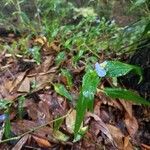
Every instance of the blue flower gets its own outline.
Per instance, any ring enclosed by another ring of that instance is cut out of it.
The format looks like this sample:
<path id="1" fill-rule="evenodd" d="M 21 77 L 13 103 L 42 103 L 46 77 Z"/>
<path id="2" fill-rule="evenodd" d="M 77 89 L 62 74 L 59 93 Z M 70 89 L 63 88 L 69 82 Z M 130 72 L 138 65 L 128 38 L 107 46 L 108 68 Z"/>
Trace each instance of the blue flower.
<path id="1" fill-rule="evenodd" d="M 0 115 L 0 122 L 1 122 L 5 121 L 8 117 L 9 116 L 5 114 L 1 114 L 3 115 Z"/>
<path id="2" fill-rule="evenodd" d="M 103 77 L 106 76 L 106 72 L 105 67 L 107 63 L 106 61 L 100 64 L 97 62 L 95 65 L 95 69 L 99 77 Z"/>

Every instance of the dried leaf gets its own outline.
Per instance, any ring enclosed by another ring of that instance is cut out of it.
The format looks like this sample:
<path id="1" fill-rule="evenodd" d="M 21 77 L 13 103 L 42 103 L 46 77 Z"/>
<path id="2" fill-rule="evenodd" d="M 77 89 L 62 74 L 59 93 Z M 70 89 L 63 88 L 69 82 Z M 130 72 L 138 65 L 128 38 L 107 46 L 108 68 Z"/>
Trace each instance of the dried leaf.
<path id="1" fill-rule="evenodd" d="M 9 88 L 9 92 L 12 93 L 10 92 L 15 91 L 15 88 L 16 90 L 21 83 L 22 83 L 24 78 L 26 74 L 26 72 L 22 72 L 24 73 L 20 73 L 17 77 L 12 83 L 12 84 Z"/>
<path id="2" fill-rule="evenodd" d="M 39 124 L 39 123 L 27 120 L 19 120 L 21 121 L 13 122 L 11 123 L 12 131 L 14 134 L 19 135 L 24 133 L 40 125 Z M 39 129 L 35 131 L 34 132 L 35 136 L 36 134 L 40 136 L 40 137 L 47 138 L 47 136 L 50 136 L 51 138 L 52 134 L 52 129 L 49 127 L 44 127 Z"/>
<path id="3" fill-rule="evenodd" d="M 43 138 L 38 137 L 33 135 L 32 138 L 33 136 L 33 138 L 37 143 L 40 147 L 45 148 L 51 147 L 51 145 L 48 140 L 47 140 Z"/>
<path id="4" fill-rule="evenodd" d="M 29 78 L 25 78 L 19 87 L 18 92 L 22 92 L 29 93 L 30 91 L 30 79 Z"/>
<path id="5" fill-rule="evenodd" d="M 123 141 L 124 135 L 119 128 L 116 127 L 112 125 L 108 124 L 107 125 L 107 126 L 113 138 L 116 143 L 118 148 L 121 149 L 123 149 L 124 145 Z"/>
<path id="6" fill-rule="evenodd" d="M 21 150 L 23 146 L 27 141 L 29 137 L 28 133 L 27 135 L 23 136 L 12 149 L 13 150 Z"/>
<path id="7" fill-rule="evenodd" d="M 69 100 L 72 101 L 72 97 L 65 87 L 63 86 L 65 85 L 60 84 L 56 83 L 58 84 L 54 84 L 55 91 L 59 94 L 65 97 Z"/>
<path id="8" fill-rule="evenodd" d="M 58 130 L 54 132 L 53 135 L 57 140 L 64 141 L 65 142 L 69 140 L 69 136 L 66 135 Z"/>
<path id="9" fill-rule="evenodd" d="M 93 117 L 99 127 L 99 130 L 106 135 L 113 145 L 116 147 L 116 144 L 112 136 L 110 131 L 107 126 L 101 119 L 102 118 L 98 118 L 100 117 L 96 115 L 91 113 L 88 113 L 88 116 L 92 117 L 92 119 Z"/>
<path id="10" fill-rule="evenodd" d="M 66 127 L 68 132 L 70 133 L 74 133 L 75 121 L 76 116 L 76 112 L 74 109 L 66 118 Z"/>
<path id="11" fill-rule="evenodd" d="M 129 139 L 129 136 L 125 136 L 127 137 L 124 137 L 124 145 L 123 150 L 134 150 L 134 149 Z"/>
<path id="12" fill-rule="evenodd" d="M 126 112 L 125 116 L 125 120 L 124 121 L 126 125 L 126 127 L 131 137 L 133 137 L 136 133 L 139 127 L 137 120 L 134 116 L 130 117 Z"/>

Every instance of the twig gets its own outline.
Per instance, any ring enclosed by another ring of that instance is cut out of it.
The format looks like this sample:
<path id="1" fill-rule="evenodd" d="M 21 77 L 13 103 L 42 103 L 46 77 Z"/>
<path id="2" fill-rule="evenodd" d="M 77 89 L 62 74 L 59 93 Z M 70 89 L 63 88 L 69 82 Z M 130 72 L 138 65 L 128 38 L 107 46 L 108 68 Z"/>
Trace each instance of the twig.
<path id="1" fill-rule="evenodd" d="M 94 55 L 98 58 L 100 59 L 100 56 L 89 48 L 86 44 L 83 45 Z"/>
<path id="2" fill-rule="evenodd" d="M 0 141 L 0 145 L 2 143 L 8 142 L 13 140 L 17 140 L 28 134 L 29 134 L 37 130 L 50 124 L 61 119 L 65 118 L 71 113 L 72 109 L 70 109 L 67 113 L 67 114 L 63 116 L 53 120 L 44 124 L 31 129 L 28 131 L 18 136 L 10 138 Z"/>

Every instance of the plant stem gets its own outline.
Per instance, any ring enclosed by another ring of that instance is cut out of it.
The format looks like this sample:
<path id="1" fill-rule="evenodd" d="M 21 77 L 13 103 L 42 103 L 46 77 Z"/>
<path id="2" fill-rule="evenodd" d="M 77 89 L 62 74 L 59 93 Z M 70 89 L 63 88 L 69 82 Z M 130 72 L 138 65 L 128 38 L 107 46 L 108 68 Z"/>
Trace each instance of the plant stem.
<path id="1" fill-rule="evenodd" d="M 2 143 L 8 142 L 13 140 L 17 140 L 28 134 L 29 134 L 39 129 L 41 129 L 41 128 L 46 126 L 52 123 L 61 119 L 64 119 L 65 118 L 71 113 L 72 109 L 70 109 L 67 113 L 67 114 L 61 117 L 55 119 L 51 121 L 36 127 L 31 129 L 28 131 L 18 136 L 10 138 L 0 141 L 0 145 Z"/>

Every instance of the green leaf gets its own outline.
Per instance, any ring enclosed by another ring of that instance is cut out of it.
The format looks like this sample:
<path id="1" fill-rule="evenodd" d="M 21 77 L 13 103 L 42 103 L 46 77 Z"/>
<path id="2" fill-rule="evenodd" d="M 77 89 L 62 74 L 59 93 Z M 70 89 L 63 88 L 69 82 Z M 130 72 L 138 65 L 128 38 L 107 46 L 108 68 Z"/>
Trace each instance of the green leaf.
<path id="1" fill-rule="evenodd" d="M 4 132 L 5 138 L 10 138 L 11 136 L 11 125 L 9 115 L 9 111 L 7 109 L 6 114 L 8 116 L 5 121 Z"/>
<path id="2" fill-rule="evenodd" d="M 145 0 L 136 0 L 134 4 L 134 7 L 138 7 L 142 5 L 147 1 Z"/>
<path id="3" fill-rule="evenodd" d="M 146 26 L 142 35 L 143 36 L 147 34 L 150 30 L 150 19 Z"/>
<path id="4" fill-rule="evenodd" d="M 148 105 L 150 106 L 150 102 L 146 101 L 145 99 L 141 97 L 137 94 L 131 91 L 126 89 L 116 88 L 104 88 L 104 92 L 106 95 L 115 99 L 116 98 L 118 98 L 130 101 L 141 104 Z"/>
<path id="5" fill-rule="evenodd" d="M 22 119 L 23 115 L 23 105 L 25 101 L 25 97 L 23 96 L 22 96 L 18 98 L 18 108 L 19 118 Z"/>
<path id="6" fill-rule="evenodd" d="M 5 109 L 7 109 L 12 102 L 4 99 L 0 99 L 0 110 Z"/>
<path id="7" fill-rule="evenodd" d="M 65 97 L 69 100 L 72 101 L 72 97 L 65 87 L 63 86 L 65 85 L 60 84 L 56 83 L 58 84 L 54 84 L 54 88 L 57 93 Z"/>
<path id="8" fill-rule="evenodd" d="M 66 77 L 68 86 L 70 87 L 68 88 L 71 88 L 73 84 L 72 81 L 72 76 L 68 70 L 66 69 L 61 69 L 62 75 Z"/>
<path id="9" fill-rule="evenodd" d="M 78 99 L 76 108 L 77 116 L 76 114 L 75 126 L 74 130 L 75 138 L 78 134 L 78 132 L 80 128 L 83 121 L 84 117 L 87 107 L 87 102 L 85 98 L 82 94 L 82 92 L 81 92 Z"/>
<path id="10" fill-rule="evenodd" d="M 77 113 L 76 117 L 74 133 L 75 133 L 75 138 L 78 134 L 78 132 L 80 128 L 83 121 L 86 110 L 89 109 L 91 111 L 93 110 L 94 96 L 96 92 L 97 87 L 100 80 L 95 71 L 91 70 L 88 70 L 84 76 L 83 78 L 82 85 L 82 89 L 79 96 L 77 103 L 76 109 Z"/>
<path id="11" fill-rule="evenodd" d="M 69 140 L 69 136 L 68 136 L 60 131 L 58 130 L 54 132 L 53 133 L 54 138 L 58 139 L 57 140 L 65 142 Z"/>
<path id="12" fill-rule="evenodd" d="M 57 56 L 55 60 L 55 63 L 58 65 L 62 63 L 65 59 L 66 58 L 66 54 L 63 50 L 62 52 L 60 52 Z"/>
<path id="13" fill-rule="evenodd" d="M 40 51 L 41 47 L 35 46 L 34 47 L 29 49 L 29 50 L 31 53 L 33 58 L 39 66 L 40 63 L 41 61 L 41 56 Z"/>
<path id="14" fill-rule="evenodd" d="M 54 128 L 55 132 L 57 129 L 58 131 L 60 127 L 64 120 L 64 118 L 60 118 L 62 117 L 56 119 L 58 119 L 58 120 L 54 122 Z"/>
<path id="15" fill-rule="evenodd" d="M 86 100 L 88 105 L 87 104 L 88 108 L 89 109 L 92 111 L 93 109 L 93 102 L 94 96 L 96 92 L 96 90 L 100 80 L 96 72 L 92 70 L 88 70 L 90 71 L 86 71 L 88 72 L 84 75 L 82 83 L 82 93 Z"/>
<path id="16" fill-rule="evenodd" d="M 134 73 L 139 75 L 140 77 L 140 82 L 142 79 L 142 72 L 141 68 L 137 66 L 131 65 L 117 61 L 107 61 L 107 63 L 105 67 L 105 68 L 107 72 L 107 76 L 110 77 L 118 77 L 123 76 L 125 75 L 131 71 L 135 72 Z"/>

